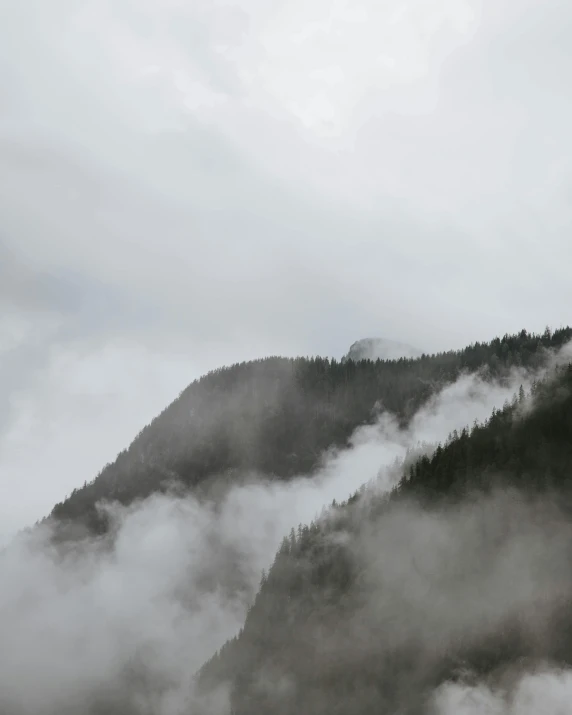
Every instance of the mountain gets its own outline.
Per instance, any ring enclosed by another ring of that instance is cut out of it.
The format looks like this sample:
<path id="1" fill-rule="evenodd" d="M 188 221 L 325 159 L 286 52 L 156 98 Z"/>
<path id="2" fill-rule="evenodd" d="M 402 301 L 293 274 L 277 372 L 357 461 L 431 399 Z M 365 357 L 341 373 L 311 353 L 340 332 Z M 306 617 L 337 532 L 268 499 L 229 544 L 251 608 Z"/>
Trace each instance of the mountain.
<path id="1" fill-rule="evenodd" d="M 268 573 L 263 575 L 259 591 L 239 635 L 230 641 L 202 668 L 196 680 L 203 695 L 222 688 L 229 693 L 232 715 L 295 715 L 365 714 L 388 712 L 412 715 L 421 713 L 548 712 L 547 673 L 567 678 L 572 660 L 572 368 L 569 364 L 533 386 L 529 395 L 522 390 L 485 422 L 455 433 L 430 456 L 425 456 L 403 471 L 399 484 L 389 495 L 363 489 L 341 505 L 334 504 L 324 517 L 292 531 L 283 543 Z M 535 702 L 529 686 L 524 695 L 541 708 L 500 707 L 499 702 L 514 702 L 523 685 L 544 676 L 542 698 Z M 192 712 L 202 713 L 200 698 Z"/>
<path id="2" fill-rule="evenodd" d="M 347 355 L 342 359 L 355 361 L 366 360 L 386 360 L 413 359 L 421 357 L 422 351 L 410 345 L 381 338 L 367 338 L 356 341 L 352 344 Z"/>
<path id="3" fill-rule="evenodd" d="M 451 435 L 432 455 L 423 440 L 446 435 L 445 425 L 462 425 L 489 404 L 499 404 L 514 386 L 551 371 L 568 351 L 554 352 L 572 339 L 571 328 L 550 333 L 508 335 L 458 351 L 393 361 L 270 358 L 217 370 L 194 382 L 91 482 L 57 505 L 44 523 L 17 538 L 2 554 L 2 602 L 0 630 L 5 649 L 0 710 L 8 715 L 126 714 L 200 715 L 375 712 L 457 714 L 462 707 L 428 709 L 435 697 L 451 698 L 451 687 L 501 690 L 522 673 L 552 659 L 552 668 L 568 663 L 571 539 L 566 477 L 569 462 L 568 379 L 565 373 L 522 394 L 483 424 Z M 379 482 L 368 483 L 342 505 L 334 504 L 310 521 L 334 495 L 344 497 L 387 464 Z M 135 505 L 97 510 L 99 500 Z M 283 541 L 279 541 L 298 520 L 306 522 Z M 180 485 L 183 499 L 170 493 L 172 483 Z M 406 461 L 389 463 L 399 453 Z"/>
<path id="4" fill-rule="evenodd" d="M 106 465 L 100 474 L 54 507 L 48 521 L 58 526 L 60 536 L 85 530 L 99 534 L 107 529 L 106 519 L 95 508 L 100 500 L 113 500 L 127 504 L 177 484 L 204 497 L 257 474 L 285 481 L 299 475 L 310 475 L 320 467 L 325 451 L 333 447 L 344 448 L 357 426 L 374 422 L 381 408 L 393 413 L 403 427 L 415 412 L 440 388 L 455 381 L 461 373 L 479 371 L 491 378 L 500 378 L 516 366 L 535 369 L 546 363 L 550 350 L 561 346 L 572 338 L 572 328 L 564 328 L 538 336 L 524 331 L 485 343 L 475 343 L 462 350 L 399 360 L 346 360 L 342 362 L 321 358 L 292 359 L 273 357 L 216 370 L 194 382 L 169 406 L 139 433 L 128 449 L 121 452 L 114 463 Z"/>

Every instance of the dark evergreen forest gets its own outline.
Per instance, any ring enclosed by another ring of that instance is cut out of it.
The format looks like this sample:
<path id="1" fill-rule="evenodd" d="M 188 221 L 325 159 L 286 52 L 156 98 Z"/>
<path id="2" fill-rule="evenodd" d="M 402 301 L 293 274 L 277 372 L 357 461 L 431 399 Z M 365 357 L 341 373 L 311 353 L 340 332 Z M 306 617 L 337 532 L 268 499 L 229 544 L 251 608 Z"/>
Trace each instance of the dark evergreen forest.
<path id="1" fill-rule="evenodd" d="M 543 381 L 534 383 L 530 395 L 521 389 L 503 409 L 495 410 L 487 421 L 455 433 L 429 457 L 425 455 L 404 472 L 398 486 L 388 495 L 361 489 L 343 504 L 333 504 L 326 517 L 298 527 L 285 539 L 268 574 L 263 574 L 260 590 L 239 635 L 227 643 L 202 669 L 197 679 L 204 692 L 223 683 L 230 686 L 233 713 L 313 714 L 390 712 L 423 713 L 430 711 L 430 695 L 442 682 L 471 674 L 472 678 L 494 677 L 529 664 L 550 663 L 556 667 L 572 665 L 572 365 L 567 365 Z M 426 523 L 432 524 L 431 539 L 418 543 L 412 535 Z"/>

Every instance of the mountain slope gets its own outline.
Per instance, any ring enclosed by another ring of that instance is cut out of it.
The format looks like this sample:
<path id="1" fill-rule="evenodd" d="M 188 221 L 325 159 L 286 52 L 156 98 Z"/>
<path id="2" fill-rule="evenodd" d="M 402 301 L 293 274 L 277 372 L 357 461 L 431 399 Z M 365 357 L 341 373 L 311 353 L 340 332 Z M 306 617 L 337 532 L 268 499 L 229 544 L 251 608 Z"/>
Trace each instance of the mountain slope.
<path id="1" fill-rule="evenodd" d="M 229 687 L 233 715 L 362 713 L 383 712 L 414 713 L 432 712 L 434 694 L 449 680 L 492 683 L 509 691 L 520 675 L 551 662 L 556 667 L 572 666 L 572 366 L 567 366 L 551 379 L 534 385 L 531 396 L 520 394 L 485 423 L 455 434 L 430 457 L 423 457 L 409 469 L 392 495 L 357 494 L 341 506 L 334 506 L 325 519 L 294 531 L 285 539 L 249 613 L 242 631 L 205 665 L 197 679 L 204 693 L 224 685 Z"/>
<path id="2" fill-rule="evenodd" d="M 106 530 L 105 520 L 95 509 L 99 500 L 115 500 L 127 504 L 164 489 L 174 482 L 197 491 L 210 489 L 214 480 L 233 483 L 249 474 L 260 473 L 282 479 L 313 472 L 320 464 L 324 451 L 333 446 L 344 447 L 358 425 L 374 421 L 376 408 L 380 403 L 404 423 L 438 388 L 455 381 L 461 372 L 485 368 L 492 377 L 502 376 L 515 365 L 535 369 L 547 362 L 547 349 L 558 348 L 572 338 L 572 328 L 565 328 L 552 333 L 547 330 L 543 335 L 519 334 L 495 339 L 488 343 L 476 343 L 463 350 L 422 357 L 414 360 L 341 362 L 320 358 L 289 359 L 274 357 L 217 370 L 190 384 L 173 403 L 139 434 L 128 449 L 124 451 L 95 478 L 53 508 L 51 519 L 59 524 L 80 523 L 97 532 Z"/>

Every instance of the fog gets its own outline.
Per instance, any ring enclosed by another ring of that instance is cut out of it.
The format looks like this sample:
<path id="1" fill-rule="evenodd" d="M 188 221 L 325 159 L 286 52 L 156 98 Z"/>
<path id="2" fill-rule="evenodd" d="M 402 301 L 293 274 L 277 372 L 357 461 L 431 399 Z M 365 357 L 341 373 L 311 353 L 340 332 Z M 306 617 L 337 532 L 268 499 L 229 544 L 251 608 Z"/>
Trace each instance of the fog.
<path id="1" fill-rule="evenodd" d="M 366 0 L 357 6 L 342 0 L 0 0 L 0 541 L 47 512 L 55 501 L 92 474 L 188 382 L 212 367 L 271 353 L 342 355 L 353 341 L 370 334 L 438 351 L 526 327 L 534 331 L 567 322 L 572 294 L 570 275 L 571 100 L 570 4 L 560 0 Z M 324 455 L 323 468 L 313 483 L 301 477 L 284 487 L 255 474 L 255 483 L 232 490 L 216 508 L 198 504 L 191 496 L 157 496 L 125 510 L 108 504 L 114 522 L 113 539 L 89 542 L 63 553 L 51 547 L 47 527 L 19 537 L 0 555 L 0 709 L 16 715 L 65 715 L 114 704 L 120 712 L 175 714 L 184 709 L 192 671 L 240 626 L 261 574 L 285 532 L 372 479 L 382 491 L 395 483 L 394 463 L 420 444 L 421 450 L 476 419 L 483 419 L 531 377 L 515 372 L 506 385 L 493 385 L 465 375 L 418 414 L 405 434 L 380 405 L 377 425 L 356 431 L 350 450 Z M 513 701 L 492 682 L 443 689 L 443 708 L 462 692 L 490 700 L 493 708 L 511 708 Z M 544 675 L 526 674 L 511 694 L 542 686 Z M 445 521 L 445 543 L 461 532 Z M 213 706 L 224 712 L 224 692 Z M 560 675 L 547 676 L 557 692 Z"/>
<path id="2" fill-rule="evenodd" d="M 411 505 L 393 511 L 390 517 L 365 530 L 354 545 L 365 568 L 362 584 L 365 604 L 350 624 L 345 649 L 346 657 L 360 657 L 379 648 L 380 638 L 386 653 L 398 647 L 413 647 L 416 653 L 411 670 L 400 673 L 404 701 L 420 695 L 439 671 L 439 662 L 454 652 L 458 658 L 456 681 L 441 686 L 429 700 L 438 715 L 562 715 L 569 710 L 570 675 L 542 661 L 542 653 L 553 651 L 561 634 L 552 619 L 562 604 L 567 602 L 572 584 L 569 563 L 572 552 L 572 528 L 568 519 L 551 499 L 531 500 L 515 491 L 477 499 L 453 509 L 428 514 Z M 463 661 L 483 648 L 494 661 L 495 647 L 503 654 L 501 646 L 486 646 L 487 638 L 498 643 L 515 627 L 521 640 L 511 643 L 513 663 L 493 673 L 486 683 L 471 675 Z M 521 658 L 523 644 L 529 659 Z"/>
<path id="3" fill-rule="evenodd" d="M 262 688 L 279 704 L 286 698 L 285 712 L 295 711 L 288 699 L 299 685 L 302 696 L 311 697 L 307 712 L 328 712 L 334 707 L 366 713 L 381 707 L 382 711 L 447 715 L 561 715 L 569 712 L 570 673 L 543 659 L 549 654 L 568 652 L 568 642 L 562 630 L 570 620 L 559 621 L 571 590 L 572 523 L 551 495 L 533 499 L 515 490 L 476 495 L 452 506 L 427 510 L 413 500 L 395 503 L 377 521 L 363 519 L 363 506 L 358 503 L 344 529 L 329 534 L 351 559 L 356 572 L 355 583 L 332 608 L 304 613 L 303 626 L 293 625 L 292 640 L 278 636 L 273 659 L 258 661 L 253 693 Z M 473 662 L 490 671 L 486 678 L 470 670 Z M 304 556 L 298 556 L 297 568 L 304 572 Z M 305 682 L 304 671 L 311 667 L 311 684 Z M 339 691 L 335 686 L 337 678 L 346 681 Z M 290 684 L 283 694 L 281 682 Z"/>
<path id="4" fill-rule="evenodd" d="M 448 684 L 439 689 L 434 698 L 435 715 L 564 715 L 569 712 L 572 693 L 572 671 L 551 668 L 547 665 L 539 664 L 538 668 L 514 678 L 512 683 L 495 689 L 483 684 Z"/>
<path id="5" fill-rule="evenodd" d="M 0 0 L 0 530 L 10 532 L 44 515 L 60 496 L 88 478 L 188 382 L 215 366 L 269 354 L 342 356 L 354 341 L 367 336 L 387 338 L 430 351 L 454 348 L 524 328 L 534 331 L 567 323 L 571 301 L 570 260 L 571 95 L 570 4 L 562 0 L 360 0 L 81 0 Z"/>
<path id="6" fill-rule="evenodd" d="M 531 641 L 541 641 L 543 627 L 552 607 L 567 597 L 572 586 L 572 574 L 567 566 L 572 546 L 572 524 L 553 499 L 530 499 L 516 490 L 495 492 L 492 496 L 476 496 L 452 507 L 430 511 L 421 510 L 414 502 L 394 508 L 372 524 L 367 524 L 350 544 L 356 560 L 363 565 L 359 597 L 364 603 L 352 623 L 355 636 L 359 631 L 363 638 L 350 639 L 349 656 L 367 653 L 367 647 L 378 648 L 378 636 L 387 650 L 413 642 L 429 663 L 434 662 L 458 645 L 480 645 L 489 637 L 500 636 L 512 617 L 522 618 Z M 404 672 L 403 679 L 417 674 Z"/>
<path id="7" fill-rule="evenodd" d="M 446 439 L 451 431 L 485 418 L 514 394 L 520 384 L 528 385 L 533 376 L 515 370 L 503 384 L 489 382 L 476 375 L 466 375 L 440 392 L 415 415 L 407 432 L 399 430 L 393 417 L 380 409 L 375 425 L 356 429 L 349 449 L 324 455 L 323 467 L 314 478 L 300 477 L 286 484 L 262 479 L 230 490 L 220 503 L 199 503 L 190 495 L 170 494 L 156 495 L 129 507 L 100 505 L 110 515 L 112 526 L 108 537 L 57 547 L 51 543 L 48 524 L 21 535 L 0 555 L 0 639 L 3 645 L 0 661 L 0 704 L 7 715 L 97 712 L 97 707 L 117 707 L 123 712 L 177 715 L 188 706 L 192 675 L 240 626 L 256 591 L 263 568 L 268 568 L 281 541 L 291 528 L 314 519 L 333 499 L 344 500 L 363 483 L 374 480 L 377 490 L 387 490 L 395 484 L 395 460 L 402 460 L 411 448 L 431 449 L 430 445 Z M 215 705 L 224 714 L 224 692 Z"/>

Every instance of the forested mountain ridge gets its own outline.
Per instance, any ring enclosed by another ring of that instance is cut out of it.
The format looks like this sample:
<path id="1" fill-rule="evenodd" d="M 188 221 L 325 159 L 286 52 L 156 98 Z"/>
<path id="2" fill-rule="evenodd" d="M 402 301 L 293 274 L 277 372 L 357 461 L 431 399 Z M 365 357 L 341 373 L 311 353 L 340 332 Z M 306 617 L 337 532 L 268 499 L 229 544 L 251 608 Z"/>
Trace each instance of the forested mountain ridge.
<path id="1" fill-rule="evenodd" d="M 232 482 L 243 474 L 254 473 L 285 479 L 302 474 L 310 474 L 319 467 L 325 450 L 331 447 L 344 447 L 356 427 L 375 420 L 375 408 L 381 404 L 404 424 L 439 388 L 455 381 L 462 372 L 484 369 L 492 377 L 500 377 L 515 366 L 535 369 L 545 364 L 550 350 L 557 349 L 572 338 L 572 329 L 568 327 L 538 335 L 523 331 L 484 343 L 476 343 L 462 350 L 393 361 L 340 361 L 323 358 L 269 358 L 215 370 L 194 382 L 135 438 L 130 447 L 119 454 L 115 462 L 107 465 L 95 479 L 76 490 L 65 500 L 54 507 L 50 518 L 59 523 L 80 522 L 96 533 L 106 529 L 105 521 L 95 508 L 99 500 L 115 500 L 127 504 L 166 487 L 174 482 L 196 491 L 216 477 Z"/>
<path id="2" fill-rule="evenodd" d="M 292 531 L 283 543 L 268 574 L 263 574 L 260 590 L 239 635 L 227 643 L 202 669 L 197 679 L 203 693 L 222 686 L 229 688 L 232 715 L 275 715 L 390 712 L 418 714 L 432 712 L 432 695 L 444 682 L 470 676 L 473 683 L 485 678 L 509 688 L 518 673 L 550 663 L 556 668 L 572 665 L 572 368 L 567 365 L 542 382 L 535 382 L 529 396 L 522 391 L 484 422 L 453 435 L 430 456 L 424 456 L 409 468 L 391 495 L 359 492 L 342 505 L 334 505 L 326 517 Z M 202 712 L 198 701 L 193 712 Z"/>

